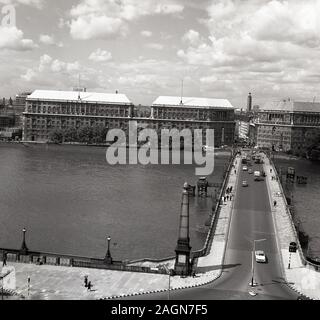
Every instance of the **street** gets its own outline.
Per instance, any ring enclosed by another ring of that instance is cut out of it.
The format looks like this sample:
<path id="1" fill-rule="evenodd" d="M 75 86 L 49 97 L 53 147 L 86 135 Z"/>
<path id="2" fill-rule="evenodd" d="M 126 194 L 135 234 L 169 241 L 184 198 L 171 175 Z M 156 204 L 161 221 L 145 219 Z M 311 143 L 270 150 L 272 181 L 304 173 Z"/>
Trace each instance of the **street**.
<path id="1" fill-rule="evenodd" d="M 247 172 L 241 171 L 238 181 L 238 185 L 232 217 L 228 242 L 224 261 L 223 272 L 220 278 L 212 283 L 203 287 L 170 292 L 170 299 L 181 300 L 210 300 L 253 299 L 273 300 L 286 299 L 297 299 L 298 295 L 286 285 L 281 271 L 280 258 L 277 247 L 276 238 L 269 200 L 267 188 L 265 181 L 254 181 L 254 175 Z M 256 242 L 256 250 L 262 250 L 266 253 L 267 259 L 267 263 L 256 263 L 254 260 L 254 278 L 257 285 L 252 289 L 249 284 L 252 276 L 252 258 L 253 240 L 259 240 L 264 239 L 264 241 Z M 161 293 L 130 298 L 132 299 L 168 299 L 168 293 Z M 263 170 L 261 165 L 253 164 L 252 170 Z M 242 187 L 242 180 L 247 180 L 249 187 Z M 254 291 L 257 295 L 251 296 L 248 291 Z"/>

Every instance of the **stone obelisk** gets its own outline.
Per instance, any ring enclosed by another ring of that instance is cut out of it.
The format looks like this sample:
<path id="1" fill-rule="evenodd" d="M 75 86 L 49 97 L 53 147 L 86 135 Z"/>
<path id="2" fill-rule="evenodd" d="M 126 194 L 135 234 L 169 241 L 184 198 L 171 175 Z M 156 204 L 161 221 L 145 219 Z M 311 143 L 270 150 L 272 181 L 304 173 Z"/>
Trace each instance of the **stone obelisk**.
<path id="1" fill-rule="evenodd" d="M 185 183 L 182 195 L 181 211 L 180 216 L 179 236 L 176 248 L 175 250 L 176 254 L 175 268 L 174 270 L 176 274 L 181 275 L 188 276 L 190 273 L 190 254 L 191 250 L 189 234 L 189 202 L 188 183 Z"/>

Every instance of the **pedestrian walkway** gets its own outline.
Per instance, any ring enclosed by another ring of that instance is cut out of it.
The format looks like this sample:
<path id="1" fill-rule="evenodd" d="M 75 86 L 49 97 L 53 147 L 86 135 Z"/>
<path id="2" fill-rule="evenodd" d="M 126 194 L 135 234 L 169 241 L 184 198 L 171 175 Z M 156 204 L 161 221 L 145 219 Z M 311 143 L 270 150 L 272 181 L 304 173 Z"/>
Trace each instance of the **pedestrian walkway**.
<path id="1" fill-rule="evenodd" d="M 8 263 L 10 267 L 15 267 L 16 285 L 16 292 L 25 299 L 44 300 L 92 300 L 134 295 L 155 292 L 159 292 L 168 290 L 170 282 L 170 289 L 173 290 L 203 285 L 211 282 L 218 278 L 222 272 L 222 267 L 229 229 L 230 219 L 235 198 L 234 196 L 232 201 L 229 200 L 222 204 L 215 231 L 211 244 L 209 255 L 198 258 L 197 272 L 195 277 L 186 277 L 174 276 L 169 279 L 169 275 L 140 273 L 106 270 L 82 268 L 18 263 Z M 228 178 L 228 187 L 233 187 L 233 194 L 235 194 L 241 160 L 239 156 L 234 163 L 235 168 L 231 172 Z M 87 290 L 84 284 L 85 275 L 93 286 L 91 290 Z M 174 260 L 170 260 L 166 264 L 169 268 L 173 268 Z M 30 277 L 30 283 L 27 282 Z"/>
<path id="2" fill-rule="evenodd" d="M 315 271 L 312 266 L 304 266 L 302 258 L 298 251 L 296 253 L 292 253 L 290 258 L 289 248 L 290 242 L 297 242 L 297 238 L 294 226 L 289 211 L 287 210 L 287 206 L 281 185 L 279 181 L 271 177 L 275 175 L 275 169 L 266 156 L 264 159 L 264 169 L 267 174 L 267 185 L 271 203 L 273 216 L 275 224 L 279 249 L 281 253 L 281 258 L 283 266 L 283 270 L 288 284 L 295 290 L 300 293 L 313 299 L 320 299 L 320 272 Z M 271 169 L 273 173 L 269 173 Z M 290 270 L 289 267 L 289 261 L 290 263 Z"/>

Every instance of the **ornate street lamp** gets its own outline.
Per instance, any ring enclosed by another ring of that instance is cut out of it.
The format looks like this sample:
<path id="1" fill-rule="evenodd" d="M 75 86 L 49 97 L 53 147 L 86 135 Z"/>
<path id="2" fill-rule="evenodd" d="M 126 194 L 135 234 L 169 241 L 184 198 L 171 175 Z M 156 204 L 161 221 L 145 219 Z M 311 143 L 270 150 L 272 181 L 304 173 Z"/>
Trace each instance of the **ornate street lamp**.
<path id="1" fill-rule="evenodd" d="M 28 247 L 27 247 L 25 238 L 26 230 L 24 227 L 22 231 L 23 233 L 23 240 L 22 245 L 20 250 L 21 254 L 26 255 L 28 252 Z"/>
<path id="2" fill-rule="evenodd" d="M 107 238 L 108 243 L 107 252 L 107 253 L 105 257 L 105 260 L 106 264 L 112 264 L 113 262 L 110 250 L 110 244 L 111 238 L 109 235 Z"/>

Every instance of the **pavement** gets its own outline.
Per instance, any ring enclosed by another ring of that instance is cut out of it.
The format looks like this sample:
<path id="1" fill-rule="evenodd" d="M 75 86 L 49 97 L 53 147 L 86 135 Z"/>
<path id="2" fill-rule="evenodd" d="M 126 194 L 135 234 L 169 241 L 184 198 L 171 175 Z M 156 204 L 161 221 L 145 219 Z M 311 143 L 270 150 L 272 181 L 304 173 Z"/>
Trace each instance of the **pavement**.
<path id="1" fill-rule="evenodd" d="M 281 257 L 277 244 L 276 235 L 266 181 L 255 181 L 254 176 L 247 171 L 239 170 L 236 185 L 236 192 L 234 202 L 227 204 L 229 210 L 222 211 L 212 244 L 211 251 L 209 255 L 200 259 L 198 267 L 212 269 L 209 279 L 216 279 L 203 286 L 170 292 L 170 298 L 175 300 L 292 300 L 296 300 L 300 295 L 288 286 L 283 275 Z M 267 263 L 257 263 L 254 258 L 253 250 L 264 250 L 268 259 Z M 141 297 L 133 297 L 129 300 L 144 299 L 164 299 L 169 298 L 164 292 Z M 262 171 L 262 164 L 252 164 L 252 169 Z M 242 187 L 242 180 L 248 181 L 248 187 Z M 254 277 L 254 287 L 251 286 L 252 277 Z M 225 212 L 227 219 L 222 219 Z M 254 240 L 261 240 L 256 242 L 254 247 Z"/>
<path id="2" fill-rule="evenodd" d="M 271 205 L 274 201 L 278 202 L 272 211 L 277 232 L 277 240 L 281 257 L 284 274 L 287 282 L 295 291 L 310 298 L 318 300 L 320 299 L 320 272 L 315 270 L 312 266 L 305 266 L 302 259 L 302 253 L 300 252 L 292 253 L 290 258 L 289 245 L 292 241 L 297 242 L 297 235 L 290 214 L 287 209 L 287 205 L 285 200 L 280 182 L 272 178 L 275 172 L 275 169 L 266 156 L 264 159 L 264 168 L 267 175 L 267 184 Z M 290 261 L 290 270 L 289 267 L 289 259 Z M 269 172 L 271 168 L 272 173 Z"/>
<path id="3" fill-rule="evenodd" d="M 222 267 L 229 230 L 229 224 L 232 210 L 234 201 L 227 201 L 222 205 L 215 232 L 211 245 L 209 255 L 199 258 L 195 277 L 184 277 L 176 276 L 170 277 L 167 275 L 125 272 L 71 267 L 40 265 L 17 263 L 8 263 L 9 267 L 14 268 L 15 272 L 16 289 L 15 292 L 24 299 L 37 300 L 91 300 L 117 298 L 143 295 L 149 293 L 154 293 L 167 292 L 170 283 L 170 291 L 186 288 L 191 288 L 201 286 L 209 283 L 220 277 L 222 273 Z M 229 176 L 228 187 L 232 186 L 235 193 L 237 178 L 239 173 L 240 161 L 239 156 L 234 164 L 237 171 L 236 174 L 233 169 Z M 88 291 L 84 286 L 84 278 L 86 275 L 93 285 L 92 290 Z M 173 268 L 174 260 L 165 263 L 169 268 Z M 28 277 L 30 277 L 30 284 L 28 287 Z M 6 272 L 0 268 L 0 273 Z"/>
<path id="4" fill-rule="evenodd" d="M 166 298 L 170 282 L 170 294 L 173 299 L 294 299 L 301 293 L 314 299 L 320 299 L 320 273 L 304 266 L 298 253 L 291 255 L 291 266 L 288 270 L 289 243 L 295 240 L 293 225 L 286 211 L 285 201 L 281 195 L 281 187 L 277 181 L 271 180 L 271 175 L 267 175 L 266 183 L 253 182 L 249 176 L 240 170 L 241 163 L 239 156 L 235 163 L 237 174 L 233 170 L 228 178 L 228 186 L 233 186 L 233 192 L 237 194 L 232 201 L 228 201 L 222 205 L 208 256 L 198 258 L 196 277 L 183 278 L 179 276 L 170 277 L 166 275 L 128 272 L 56 266 L 15 263 L 8 263 L 9 267 L 15 268 L 16 293 L 25 299 L 42 300 L 89 300 L 118 298 L 133 299 L 139 299 Z M 270 260 L 268 264 L 255 264 L 255 279 L 258 285 L 253 289 L 255 296 L 250 296 L 250 289 L 248 285 L 251 275 L 251 263 L 252 239 L 258 239 L 262 237 L 266 238 L 265 249 Z M 84 279 L 86 275 L 94 287 L 89 292 L 84 286 Z M 248 188 L 241 188 L 241 179 L 250 180 Z M 169 260 L 163 263 L 169 268 L 173 268 L 174 260 Z M 270 171 L 270 163 L 265 159 L 265 173 Z M 275 197 L 278 205 L 271 209 Z M 30 277 L 30 285 L 28 290 L 28 277 Z M 296 292 L 290 289 L 287 284 Z"/>

